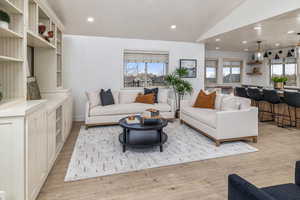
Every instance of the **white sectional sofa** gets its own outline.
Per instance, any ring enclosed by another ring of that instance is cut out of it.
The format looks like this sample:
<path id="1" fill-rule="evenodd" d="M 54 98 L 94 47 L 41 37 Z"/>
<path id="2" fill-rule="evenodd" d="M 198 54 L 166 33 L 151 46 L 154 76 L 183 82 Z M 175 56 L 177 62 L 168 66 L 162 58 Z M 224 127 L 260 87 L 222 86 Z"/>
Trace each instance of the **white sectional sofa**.
<path id="1" fill-rule="evenodd" d="M 112 92 L 114 97 L 115 104 L 106 106 L 102 106 L 100 105 L 91 107 L 90 101 L 86 103 L 86 111 L 85 122 L 86 128 L 93 126 L 118 124 L 119 120 L 124 117 L 135 114 L 139 114 L 150 108 L 156 109 L 160 111 L 161 116 L 167 119 L 174 119 L 175 113 L 175 104 L 174 100 L 169 98 L 169 90 L 165 89 L 160 89 L 158 95 L 158 103 L 154 104 L 134 103 L 135 99 L 139 93 L 143 93 L 143 90 L 128 90 L 114 91 Z"/>
<path id="2" fill-rule="evenodd" d="M 191 98 L 191 100 L 185 100 L 181 102 L 180 119 L 182 123 L 184 123 L 201 132 L 206 136 L 212 139 L 218 147 L 222 142 L 231 141 L 251 139 L 253 142 L 257 142 L 258 130 L 258 109 L 255 107 L 251 107 L 251 102 L 249 99 L 227 95 L 217 94 L 215 105 L 215 109 L 208 109 L 194 108 L 193 105 L 196 99 L 196 95 Z"/>

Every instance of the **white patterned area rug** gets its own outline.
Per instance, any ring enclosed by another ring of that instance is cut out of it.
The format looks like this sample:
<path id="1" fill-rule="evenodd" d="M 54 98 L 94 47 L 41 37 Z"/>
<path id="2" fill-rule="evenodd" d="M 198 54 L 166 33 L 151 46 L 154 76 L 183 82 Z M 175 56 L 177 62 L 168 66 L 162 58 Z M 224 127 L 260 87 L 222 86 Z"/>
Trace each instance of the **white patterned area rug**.
<path id="1" fill-rule="evenodd" d="M 101 127 L 91 128 L 87 130 L 82 126 L 72 155 L 72 156 L 65 179 L 65 181 L 72 181 L 96 177 L 134 171 L 172 165 L 189 162 L 222 157 L 259 151 L 257 149 L 243 142 L 239 142 L 225 143 L 218 147 L 211 140 L 194 130 L 185 125 L 181 125 L 178 121 L 169 124 L 164 130 L 168 136 L 168 140 L 164 145 L 164 152 L 159 152 L 159 147 L 155 147 L 146 149 L 137 149 L 127 148 L 127 152 L 123 153 L 121 144 L 119 142 L 118 137 L 122 130 L 119 126 Z"/>

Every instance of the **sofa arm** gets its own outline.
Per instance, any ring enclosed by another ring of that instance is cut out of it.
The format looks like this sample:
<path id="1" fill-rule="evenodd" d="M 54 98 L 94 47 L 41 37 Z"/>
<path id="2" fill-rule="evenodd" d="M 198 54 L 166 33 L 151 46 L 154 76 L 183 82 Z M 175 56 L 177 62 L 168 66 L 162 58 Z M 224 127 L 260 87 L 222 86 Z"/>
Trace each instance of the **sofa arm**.
<path id="1" fill-rule="evenodd" d="M 89 118 L 90 114 L 90 104 L 88 101 L 86 104 L 85 116 L 85 120 L 87 120 Z"/>
<path id="2" fill-rule="evenodd" d="M 171 108 L 171 112 L 175 112 L 176 110 L 176 108 L 175 99 L 169 98 L 167 100 L 168 106 L 169 104 Z"/>
<path id="3" fill-rule="evenodd" d="M 299 187 L 300 185 L 300 161 L 298 161 L 296 162 L 295 173 L 295 182 Z"/>
<path id="4" fill-rule="evenodd" d="M 258 136 L 258 109 L 255 107 L 251 107 L 251 108 L 243 110 L 225 111 L 221 111 L 217 112 L 216 126 L 217 128 L 217 139 L 222 139 L 237 138 L 253 136 Z"/>
<path id="5" fill-rule="evenodd" d="M 235 174 L 231 174 L 233 175 L 229 175 L 228 180 L 228 200 L 276 200 L 275 198 L 271 196 L 267 193 L 260 189 L 255 186 L 239 176 Z"/>

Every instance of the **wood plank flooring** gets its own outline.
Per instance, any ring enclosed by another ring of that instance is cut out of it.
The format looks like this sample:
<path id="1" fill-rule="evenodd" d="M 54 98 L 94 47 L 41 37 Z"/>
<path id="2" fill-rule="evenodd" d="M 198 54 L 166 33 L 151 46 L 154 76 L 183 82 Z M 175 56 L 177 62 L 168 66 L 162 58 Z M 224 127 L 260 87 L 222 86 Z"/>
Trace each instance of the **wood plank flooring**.
<path id="1" fill-rule="evenodd" d="M 259 125 L 259 138 L 257 144 L 249 143 L 259 149 L 258 152 L 228 157 L 208 160 L 146 170 L 85 180 L 72 182 L 64 182 L 64 177 L 66 173 L 76 139 L 78 135 L 81 123 L 75 123 L 71 133 L 48 178 L 39 195 L 38 200 L 151 200 L 155 199 L 168 200 L 223 200 L 227 199 L 227 180 L 228 174 L 237 173 L 252 182 L 259 187 L 292 182 L 294 181 L 294 165 L 296 160 L 300 160 L 300 130 L 292 129 L 283 129 L 271 124 L 264 123 Z"/>

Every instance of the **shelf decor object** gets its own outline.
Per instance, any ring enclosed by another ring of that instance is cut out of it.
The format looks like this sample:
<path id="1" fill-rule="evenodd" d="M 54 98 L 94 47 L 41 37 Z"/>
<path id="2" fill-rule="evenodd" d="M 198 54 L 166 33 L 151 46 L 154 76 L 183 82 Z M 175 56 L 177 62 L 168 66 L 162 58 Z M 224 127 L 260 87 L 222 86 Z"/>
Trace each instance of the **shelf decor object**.
<path id="1" fill-rule="evenodd" d="M 0 27 L 8 29 L 9 27 L 10 20 L 10 16 L 5 11 L 1 10 L 0 11 Z"/>
<path id="2" fill-rule="evenodd" d="M 284 89 L 284 87 L 285 83 L 289 80 L 288 79 L 287 77 L 273 77 L 272 80 L 274 83 L 274 88 L 277 89 Z"/>

